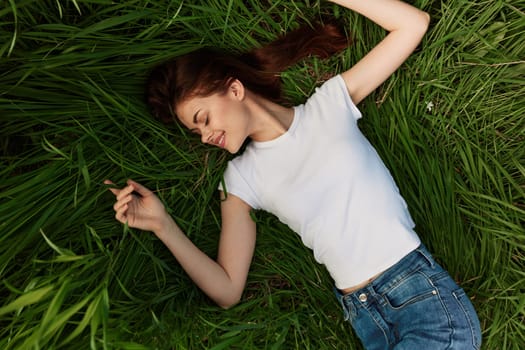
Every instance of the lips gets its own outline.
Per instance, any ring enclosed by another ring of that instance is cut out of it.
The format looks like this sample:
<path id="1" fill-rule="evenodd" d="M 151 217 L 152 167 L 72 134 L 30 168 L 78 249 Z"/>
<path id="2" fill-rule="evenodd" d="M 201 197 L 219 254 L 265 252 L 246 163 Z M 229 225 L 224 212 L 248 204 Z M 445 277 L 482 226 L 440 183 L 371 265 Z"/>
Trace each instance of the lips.
<path id="1" fill-rule="evenodd" d="M 224 148 L 225 144 L 225 133 L 223 132 L 217 137 L 213 140 L 213 143 L 219 147 L 222 148 Z"/>

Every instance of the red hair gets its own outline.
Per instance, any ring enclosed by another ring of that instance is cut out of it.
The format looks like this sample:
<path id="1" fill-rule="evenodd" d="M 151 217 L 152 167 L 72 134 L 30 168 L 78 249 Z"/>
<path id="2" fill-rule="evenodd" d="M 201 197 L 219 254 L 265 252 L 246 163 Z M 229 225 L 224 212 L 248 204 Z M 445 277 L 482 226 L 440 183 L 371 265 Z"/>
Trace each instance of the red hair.
<path id="1" fill-rule="evenodd" d="M 221 93 L 225 91 L 232 79 L 238 79 L 249 90 L 254 93 L 274 102 L 280 103 L 284 102 L 281 90 L 280 73 L 303 58 L 313 55 L 322 58 L 327 58 L 349 46 L 349 41 L 336 24 L 316 24 L 312 26 L 303 26 L 280 37 L 269 44 L 241 55 L 235 55 L 209 48 L 201 48 L 156 66 L 151 72 L 146 85 L 146 101 L 155 117 L 165 123 L 171 123 L 175 116 L 174 108 L 179 103 L 190 97 L 199 96 L 208 96 L 214 93 Z"/>

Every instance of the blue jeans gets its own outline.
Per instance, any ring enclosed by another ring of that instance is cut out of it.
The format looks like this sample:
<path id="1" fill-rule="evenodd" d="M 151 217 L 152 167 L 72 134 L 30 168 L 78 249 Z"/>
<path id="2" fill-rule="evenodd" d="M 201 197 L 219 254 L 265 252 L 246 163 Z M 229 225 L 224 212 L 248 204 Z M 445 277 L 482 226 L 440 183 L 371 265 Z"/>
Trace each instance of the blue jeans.
<path id="1" fill-rule="evenodd" d="M 481 344 L 481 334 L 479 321 L 474 308 L 468 297 L 443 268 L 437 263 L 422 244 L 366 286 L 354 292 L 343 295 L 335 288 L 335 292 L 344 310 L 345 319 L 349 321 L 366 349 L 427 350 L 456 349 L 460 350 L 479 349 Z"/>

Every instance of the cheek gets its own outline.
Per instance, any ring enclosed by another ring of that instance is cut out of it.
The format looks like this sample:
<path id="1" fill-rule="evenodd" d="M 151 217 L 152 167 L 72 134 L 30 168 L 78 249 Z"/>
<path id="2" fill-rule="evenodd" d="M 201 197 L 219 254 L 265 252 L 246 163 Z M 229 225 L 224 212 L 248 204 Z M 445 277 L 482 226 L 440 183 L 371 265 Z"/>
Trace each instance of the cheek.
<path id="1" fill-rule="evenodd" d="M 239 128 L 244 129 L 248 123 L 249 119 L 248 118 L 248 112 L 244 105 L 240 104 L 235 104 L 230 112 L 231 114 L 231 119 L 234 124 Z"/>
<path id="2" fill-rule="evenodd" d="M 214 128 L 224 130 L 230 133 L 236 133 L 243 132 L 246 130 L 248 122 L 247 113 L 246 107 L 242 103 L 237 101 L 233 101 L 228 99 L 217 105 L 213 112 L 213 119 L 212 123 Z"/>
<path id="3" fill-rule="evenodd" d="M 239 122 L 238 111 L 232 106 L 221 106 L 221 108 L 217 109 L 214 119 L 214 124 L 220 129 L 229 129 L 236 128 Z"/>

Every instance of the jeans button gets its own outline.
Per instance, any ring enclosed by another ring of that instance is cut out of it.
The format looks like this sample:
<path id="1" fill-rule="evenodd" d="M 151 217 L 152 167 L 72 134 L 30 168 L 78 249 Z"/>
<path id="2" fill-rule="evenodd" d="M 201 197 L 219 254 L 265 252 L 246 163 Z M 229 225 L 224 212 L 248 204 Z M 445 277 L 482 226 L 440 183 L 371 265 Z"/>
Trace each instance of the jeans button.
<path id="1" fill-rule="evenodd" d="M 361 293 L 358 298 L 359 298 L 360 301 L 364 303 L 365 302 L 367 301 L 367 295 L 365 293 Z"/>

